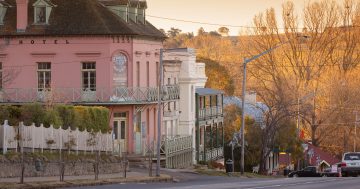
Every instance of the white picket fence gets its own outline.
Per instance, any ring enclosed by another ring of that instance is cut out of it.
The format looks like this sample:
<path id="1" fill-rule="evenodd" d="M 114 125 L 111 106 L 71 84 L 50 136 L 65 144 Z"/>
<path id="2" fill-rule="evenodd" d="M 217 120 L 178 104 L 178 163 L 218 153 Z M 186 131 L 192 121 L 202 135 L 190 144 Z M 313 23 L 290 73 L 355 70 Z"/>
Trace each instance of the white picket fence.
<path id="1" fill-rule="evenodd" d="M 45 150 L 64 150 L 73 151 L 80 152 L 78 151 L 91 152 L 97 151 L 108 152 L 113 152 L 113 146 L 112 133 L 108 133 L 104 134 L 100 132 L 98 133 L 91 133 L 86 131 L 72 130 L 69 128 L 65 130 L 63 129 L 56 129 L 51 126 L 49 128 L 45 128 L 42 124 L 38 127 L 34 125 L 26 126 L 21 122 L 18 127 L 9 126 L 7 121 L 5 121 L 4 125 L 0 125 L 0 149 L 1 147 L 4 155 L 9 149 L 13 149 L 17 150 L 17 148 L 23 146 L 23 148 L 30 149 L 34 152 L 36 150 L 41 150 L 42 153 L 44 149 Z"/>

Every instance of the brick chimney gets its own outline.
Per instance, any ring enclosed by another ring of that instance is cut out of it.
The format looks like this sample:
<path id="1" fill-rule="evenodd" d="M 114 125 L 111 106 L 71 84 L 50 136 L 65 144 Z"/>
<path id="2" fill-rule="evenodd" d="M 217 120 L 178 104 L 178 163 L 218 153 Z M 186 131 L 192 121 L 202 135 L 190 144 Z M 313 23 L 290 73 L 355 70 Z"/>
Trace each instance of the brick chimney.
<path id="1" fill-rule="evenodd" d="M 25 32 L 26 29 L 28 24 L 28 0 L 16 0 L 17 14 L 17 31 L 20 32 Z"/>

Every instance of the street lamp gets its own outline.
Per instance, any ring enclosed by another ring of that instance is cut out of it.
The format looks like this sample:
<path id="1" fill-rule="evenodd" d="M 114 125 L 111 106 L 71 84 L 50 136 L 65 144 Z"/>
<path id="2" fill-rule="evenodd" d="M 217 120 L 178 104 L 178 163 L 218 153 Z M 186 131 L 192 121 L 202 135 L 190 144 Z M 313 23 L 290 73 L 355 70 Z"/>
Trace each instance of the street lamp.
<path id="1" fill-rule="evenodd" d="M 163 78 L 163 57 L 164 49 L 160 49 L 160 64 L 158 70 L 159 68 L 159 77 L 158 96 L 158 113 L 157 132 L 157 157 L 156 172 L 156 176 L 159 177 L 160 177 L 160 159 L 161 137 L 161 122 L 162 122 L 161 118 L 162 108 L 161 109 L 162 103 L 162 96 Z"/>
<path id="2" fill-rule="evenodd" d="M 241 136 L 241 164 L 240 171 L 241 169 L 241 174 L 244 174 L 244 147 L 245 143 L 244 136 L 245 118 L 245 103 L 246 85 L 246 72 L 247 64 L 256 59 L 264 55 L 269 53 L 283 45 L 287 43 L 289 43 L 289 41 L 285 41 L 287 42 L 283 42 L 278 45 L 267 50 L 263 52 L 248 59 L 249 58 L 244 58 L 243 67 L 243 78 L 242 97 L 242 121 L 240 130 Z"/>

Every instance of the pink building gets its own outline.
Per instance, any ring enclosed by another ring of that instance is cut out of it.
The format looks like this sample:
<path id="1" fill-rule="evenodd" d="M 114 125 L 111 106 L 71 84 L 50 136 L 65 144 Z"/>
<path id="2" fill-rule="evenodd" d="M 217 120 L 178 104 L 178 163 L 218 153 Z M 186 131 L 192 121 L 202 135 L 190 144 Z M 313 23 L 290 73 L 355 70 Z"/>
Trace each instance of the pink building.
<path id="1" fill-rule="evenodd" d="M 157 111 L 156 107 L 158 84 L 157 77 L 158 73 L 159 51 L 165 36 L 145 19 L 146 2 L 138 0 L 0 0 L 0 33 L 1 37 L 0 46 L 0 104 L 17 104 L 33 102 L 44 102 L 48 101 L 84 105 L 96 105 L 108 107 L 111 113 L 111 126 L 114 130 L 115 151 L 142 154 L 148 144 L 156 139 Z M 179 98 L 177 86 L 166 86 L 164 100 L 171 101 Z"/>

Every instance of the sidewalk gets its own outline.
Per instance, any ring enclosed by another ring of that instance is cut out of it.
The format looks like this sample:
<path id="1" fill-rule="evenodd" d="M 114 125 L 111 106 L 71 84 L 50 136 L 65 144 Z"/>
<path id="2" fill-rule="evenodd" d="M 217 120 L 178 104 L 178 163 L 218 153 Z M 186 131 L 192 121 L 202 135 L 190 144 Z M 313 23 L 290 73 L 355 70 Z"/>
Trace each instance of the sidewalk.
<path id="1" fill-rule="evenodd" d="M 132 171 L 127 173 L 127 178 L 123 178 L 122 173 L 112 174 L 100 174 L 98 180 L 95 180 L 95 175 L 71 176 L 64 176 L 64 182 L 59 182 L 59 176 L 47 177 L 24 177 L 24 184 L 19 184 L 21 178 L 0 178 L 0 189 L 6 188 L 13 189 L 23 189 L 52 188 L 67 187 L 90 186 L 121 183 L 136 182 L 168 182 L 173 180 L 172 176 L 166 175 L 160 175 L 160 177 L 149 177 L 147 173 L 145 173 Z"/>

